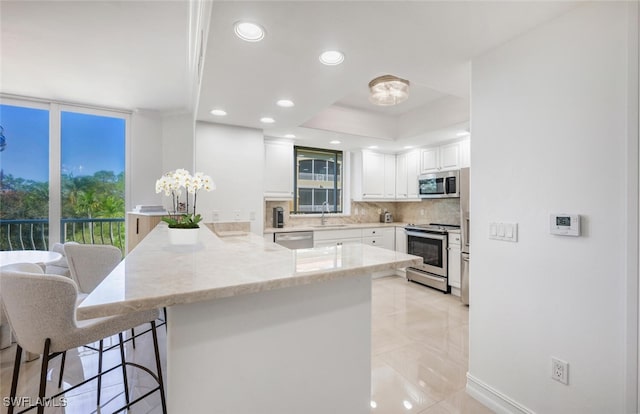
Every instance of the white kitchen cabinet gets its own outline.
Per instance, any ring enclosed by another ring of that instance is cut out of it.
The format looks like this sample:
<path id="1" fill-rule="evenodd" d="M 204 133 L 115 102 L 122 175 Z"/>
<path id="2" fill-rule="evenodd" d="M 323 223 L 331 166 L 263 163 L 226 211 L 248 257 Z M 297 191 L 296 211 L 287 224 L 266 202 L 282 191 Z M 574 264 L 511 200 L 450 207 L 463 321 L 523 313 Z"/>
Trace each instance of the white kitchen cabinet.
<path id="1" fill-rule="evenodd" d="M 395 250 L 398 252 L 403 253 L 407 253 L 407 237 L 405 229 L 402 227 L 395 227 Z"/>
<path id="2" fill-rule="evenodd" d="M 438 146 L 433 148 L 427 148 L 421 150 L 421 173 L 427 173 L 436 172 L 440 169 L 439 156 L 439 150 Z"/>
<path id="3" fill-rule="evenodd" d="M 355 229 L 330 230 L 322 230 L 314 231 L 314 247 L 321 247 L 338 245 L 342 245 L 350 243 L 361 243 L 362 239 L 362 229 L 359 228 Z"/>
<path id="4" fill-rule="evenodd" d="M 413 150 L 413 151 L 397 155 L 396 160 L 396 200 L 419 199 L 418 192 L 418 176 L 420 173 L 420 155 L 419 150 Z"/>
<path id="5" fill-rule="evenodd" d="M 355 152 L 353 159 L 352 182 L 353 197 L 355 201 L 370 200 L 395 199 L 395 177 L 396 171 L 395 162 L 396 164 L 395 155 L 378 153 L 370 151 Z"/>
<path id="6" fill-rule="evenodd" d="M 380 199 L 384 198 L 385 188 L 385 155 L 383 154 L 371 152 L 363 152 L 362 181 L 362 199 Z"/>
<path id="7" fill-rule="evenodd" d="M 395 187 L 396 183 L 396 156 L 393 154 L 384 154 L 384 199 L 395 199 L 396 195 L 396 191 Z"/>
<path id="8" fill-rule="evenodd" d="M 461 250 L 460 233 L 449 233 L 448 238 L 448 284 L 453 288 L 460 289 L 461 275 Z M 459 290 L 452 289 L 452 294 L 458 293 L 459 296 Z"/>
<path id="9" fill-rule="evenodd" d="M 463 168 L 470 167 L 470 139 L 468 138 L 460 142 L 460 168 Z"/>
<path id="10" fill-rule="evenodd" d="M 361 243 L 363 239 L 359 238 L 348 238 L 346 239 L 336 239 L 316 241 L 314 239 L 314 247 L 340 246 L 348 244 L 357 243 Z"/>
<path id="11" fill-rule="evenodd" d="M 293 176 L 294 172 L 293 161 L 294 152 L 292 143 L 265 140 L 264 144 L 265 148 L 264 193 L 265 198 L 271 200 L 287 200 L 293 198 Z"/>
<path id="12" fill-rule="evenodd" d="M 460 168 L 460 141 L 436 147 L 426 148 L 421 150 L 421 173 L 431 173 L 441 171 L 451 170 Z"/>
<path id="13" fill-rule="evenodd" d="M 362 243 L 391 250 L 395 250 L 395 232 L 393 227 L 381 227 L 377 228 L 368 228 L 362 230 Z"/>
<path id="14" fill-rule="evenodd" d="M 408 197 L 407 162 L 407 158 L 408 154 L 406 153 L 404 154 L 398 154 L 396 157 L 396 199 L 407 199 Z"/>

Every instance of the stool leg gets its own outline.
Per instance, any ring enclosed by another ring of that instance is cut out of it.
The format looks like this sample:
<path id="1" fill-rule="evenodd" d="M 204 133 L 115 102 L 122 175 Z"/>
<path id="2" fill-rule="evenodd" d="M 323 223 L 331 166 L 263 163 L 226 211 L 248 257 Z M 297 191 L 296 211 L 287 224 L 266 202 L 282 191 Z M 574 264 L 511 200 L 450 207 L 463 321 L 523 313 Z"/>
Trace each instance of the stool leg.
<path id="1" fill-rule="evenodd" d="M 20 345 L 16 344 L 16 351 L 12 381 L 10 393 L 10 398 L 8 410 L 8 414 L 13 414 L 18 381 L 21 364 L 22 349 Z"/>
<path id="2" fill-rule="evenodd" d="M 119 336 L 121 360 L 123 376 L 125 394 L 126 404 L 128 405 L 130 401 L 128 386 L 128 382 L 125 361 L 125 357 L 123 337 L 122 333 L 120 331 Z"/>
<path id="3" fill-rule="evenodd" d="M 131 333 L 133 348 L 134 350 L 136 347 L 136 342 L 135 337 L 134 328 L 131 328 Z"/>
<path id="4" fill-rule="evenodd" d="M 98 374 L 102 373 L 102 368 L 103 346 L 103 340 L 100 340 L 99 345 L 99 353 L 98 370 Z M 98 377 L 97 402 L 97 406 L 100 406 L 101 388 L 102 376 L 100 375 Z"/>
<path id="5" fill-rule="evenodd" d="M 59 377 L 58 388 L 60 388 L 62 384 L 62 380 L 65 366 L 66 356 L 66 351 L 62 352 L 61 365 Z"/>
<path id="6" fill-rule="evenodd" d="M 160 389 L 159 388 L 163 413 L 163 414 L 167 413 L 163 379 L 162 372 L 159 350 L 157 336 L 156 326 L 155 321 L 151 321 L 152 332 L 153 338 L 155 355 L 157 371 L 159 385 Z"/>
<path id="7" fill-rule="evenodd" d="M 50 342 L 52 341 L 48 337 L 45 341 L 42 359 L 40 381 L 38 401 L 38 407 L 37 414 L 44 414 L 44 410 L 45 406 L 44 403 L 46 387 L 46 379 L 48 367 L 49 357 Z"/>

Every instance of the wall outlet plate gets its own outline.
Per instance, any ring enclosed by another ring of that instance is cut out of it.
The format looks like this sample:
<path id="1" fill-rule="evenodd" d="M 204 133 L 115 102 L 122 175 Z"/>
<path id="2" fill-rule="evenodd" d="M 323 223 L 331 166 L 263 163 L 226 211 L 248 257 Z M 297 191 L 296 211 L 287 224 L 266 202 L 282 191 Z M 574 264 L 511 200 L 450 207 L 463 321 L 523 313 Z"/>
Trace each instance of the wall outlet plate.
<path id="1" fill-rule="evenodd" d="M 552 369 L 551 378 L 563 384 L 568 385 L 569 366 L 568 362 L 560 360 L 556 358 L 552 357 L 551 359 L 552 363 Z"/>

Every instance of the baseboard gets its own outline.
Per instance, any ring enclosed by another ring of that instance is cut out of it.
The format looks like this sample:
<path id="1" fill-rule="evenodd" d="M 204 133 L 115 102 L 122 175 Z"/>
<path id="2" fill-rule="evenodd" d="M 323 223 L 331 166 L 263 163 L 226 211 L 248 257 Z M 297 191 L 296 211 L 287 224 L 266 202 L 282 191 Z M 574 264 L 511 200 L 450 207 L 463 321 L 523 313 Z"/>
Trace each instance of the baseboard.
<path id="1" fill-rule="evenodd" d="M 495 412 L 501 414 L 535 414 L 535 412 L 520 404 L 486 384 L 469 373 L 467 373 L 467 381 L 466 390 L 468 394 Z"/>

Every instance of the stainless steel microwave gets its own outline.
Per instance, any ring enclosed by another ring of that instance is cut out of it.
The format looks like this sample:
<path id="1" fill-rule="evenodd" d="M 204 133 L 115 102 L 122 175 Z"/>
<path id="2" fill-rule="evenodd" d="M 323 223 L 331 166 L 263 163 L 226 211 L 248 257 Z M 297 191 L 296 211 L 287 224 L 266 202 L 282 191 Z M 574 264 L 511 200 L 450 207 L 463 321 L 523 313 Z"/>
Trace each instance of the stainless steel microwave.
<path id="1" fill-rule="evenodd" d="M 459 186 L 459 170 L 455 170 L 451 171 L 441 172 L 419 175 L 418 179 L 418 189 L 420 198 L 453 198 L 460 197 Z"/>

